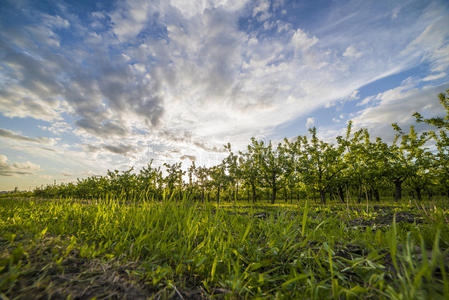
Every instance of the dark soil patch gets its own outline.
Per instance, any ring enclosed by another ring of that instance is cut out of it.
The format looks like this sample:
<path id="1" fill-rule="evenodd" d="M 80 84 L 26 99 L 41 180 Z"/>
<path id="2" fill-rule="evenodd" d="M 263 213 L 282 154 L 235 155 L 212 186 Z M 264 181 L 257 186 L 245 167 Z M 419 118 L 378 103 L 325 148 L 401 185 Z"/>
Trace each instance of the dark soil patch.
<path id="1" fill-rule="evenodd" d="M 404 211 L 400 211 L 395 213 L 391 210 L 382 210 L 379 215 L 372 219 L 362 218 L 364 217 L 354 219 L 349 221 L 349 226 L 362 226 L 385 225 L 391 225 L 395 217 L 396 223 L 414 223 L 418 224 L 423 223 L 423 216 L 414 212 Z"/>
<path id="2" fill-rule="evenodd" d="M 155 291 L 150 291 L 137 277 L 129 274 L 126 270 L 138 268 L 136 263 L 122 264 L 117 260 L 108 261 L 97 259 L 89 259 L 80 257 L 78 253 L 71 252 L 68 256 L 63 257 L 60 261 L 58 257 L 62 255 L 61 241 L 55 242 L 47 238 L 36 245 L 25 247 L 25 252 L 18 260 L 8 262 L 0 272 L 1 291 L 6 297 L 17 299 L 68 299 L 89 299 L 95 297 L 99 299 L 145 299 Z M 6 253 L 13 251 L 14 247 L 10 249 L 2 249 L 2 257 L 5 258 Z"/>

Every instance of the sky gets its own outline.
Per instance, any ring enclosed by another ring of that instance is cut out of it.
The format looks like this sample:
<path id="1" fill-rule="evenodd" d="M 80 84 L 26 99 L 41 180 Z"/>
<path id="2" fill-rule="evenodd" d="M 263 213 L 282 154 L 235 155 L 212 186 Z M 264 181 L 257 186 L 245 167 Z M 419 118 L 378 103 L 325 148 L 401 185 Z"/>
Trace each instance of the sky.
<path id="1" fill-rule="evenodd" d="M 449 88 L 449 1 L 364 1 L 210 0 L 188 1 L 181 0 L 61 1 L 2 0 L 0 4 L 0 190 L 27 189 L 46 184 L 66 182 L 93 175 L 104 175 L 108 169 L 126 170 L 133 166 L 137 171 L 152 159 L 154 165 L 182 161 L 186 168 L 193 160 L 198 165 L 209 166 L 224 158 L 223 144 L 230 142 L 234 150 L 244 150 L 251 137 L 273 141 L 307 134 L 309 128 L 315 126 L 323 139 L 331 139 L 343 133 L 348 121 L 352 120 L 356 128 L 368 128 L 373 137 L 380 136 L 389 142 L 393 135 L 391 123 L 396 122 L 405 129 L 414 122 L 412 115 L 416 110 L 429 117 L 443 113 L 437 95 Z"/>

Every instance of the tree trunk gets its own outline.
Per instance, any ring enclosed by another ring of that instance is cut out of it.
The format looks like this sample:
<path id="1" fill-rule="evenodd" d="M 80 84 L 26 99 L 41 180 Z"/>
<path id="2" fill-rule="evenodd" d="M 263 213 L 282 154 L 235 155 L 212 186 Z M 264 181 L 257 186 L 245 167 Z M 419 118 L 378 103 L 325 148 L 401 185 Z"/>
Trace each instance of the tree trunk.
<path id="1" fill-rule="evenodd" d="M 236 202 L 238 200 L 238 196 L 239 188 L 238 181 L 236 184 L 235 199 Z"/>
<path id="2" fill-rule="evenodd" d="M 343 189 L 341 185 L 339 185 L 338 188 L 338 195 L 340 199 L 341 202 L 344 203 L 345 203 L 344 197 L 344 193 Z"/>
<path id="3" fill-rule="evenodd" d="M 217 205 L 219 205 L 220 201 L 220 186 L 218 186 L 217 191 Z"/>
<path id="4" fill-rule="evenodd" d="M 374 190 L 374 197 L 376 202 L 379 202 L 380 200 L 379 190 L 377 188 L 375 189 Z"/>
<path id="5" fill-rule="evenodd" d="M 358 203 L 361 203 L 362 193 L 362 185 L 359 186 L 358 201 L 357 199 Z"/>
<path id="6" fill-rule="evenodd" d="M 421 201 L 422 200 L 422 196 L 421 189 L 420 187 L 415 187 L 416 194 L 418 199 L 418 201 Z"/>
<path id="7" fill-rule="evenodd" d="M 319 190 L 320 194 L 320 199 L 322 204 L 326 204 L 326 198 L 325 191 L 322 189 Z"/>
<path id="8" fill-rule="evenodd" d="M 276 188 L 276 184 L 273 184 L 272 193 L 271 205 L 272 204 L 274 204 L 276 199 L 276 194 L 277 190 Z"/>
<path id="9" fill-rule="evenodd" d="M 191 195 L 192 197 L 193 191 L 191 187 L 191 185 L 187 188 L 186 199 L 190 200 Z M 191 198 L 194 200 L 194 197 Z"/>
<path id="10" fill-rule="evenodd" d="M 284 200 L 286 204 L 288 201 L 287 193 L 287 189 L 285 185 L 284 188 Z"/>
<path id="11" fill-rule="evenodd" d="M 252 202 L 255 203 L 256 201 L 256 191 L 255 184 L 253 183 L 251 184 L 252 192 Z"/>
<path id="12" fill-rule="evenodd" d="M 402 196 L 402 181 L 400 180 L 396 180 L 394 181 L 395 187 L 395 192 L 394 196 L 396 202 L 397 201 L 401 200 Z"/>

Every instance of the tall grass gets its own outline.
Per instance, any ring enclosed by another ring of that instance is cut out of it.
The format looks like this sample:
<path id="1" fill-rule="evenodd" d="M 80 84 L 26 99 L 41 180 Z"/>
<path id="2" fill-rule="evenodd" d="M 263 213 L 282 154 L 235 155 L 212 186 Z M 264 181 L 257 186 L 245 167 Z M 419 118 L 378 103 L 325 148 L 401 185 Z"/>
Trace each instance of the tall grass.
<path id="1" fill-rule="evenodd" d="M 0 235 L 1 239 L 0 290 L 7 296 L 21 291 L 18 287 L 23 274 L 31 267 L 30 258 L 45 240 L 54 239 L 56 244 L 50 254 L 43 252 L 39 254 L 57 266 L 71 255 L 87 260 L 116 261 L 126 266 L 130 261 L 136 263 L 125 271 L 136 277 L 155 294 L 162 290 L 170 292 L 165 296 L 187 297 L 195 290 L 205 297 L 220 295 L 226 298 L 262 297 L 322 299 L 327 298 L 385 298 L 402 299 L 449 298 L 448 259 L 448 248 L 449 230 L 445 218 L 448 212 L 438 208 L 427 216 L 424 224 L 410 224 L 393 221 L 392 225 L 376 229 L 352 224 L 363 215 L 363 208 L 358 208 L 348 216 L 347 205 L 330 207 L 305 205 L 304 207 L 292 206 L 281 208 L 273 206 L 261 213 L 257 207 L 233 208 L 219 207 L 209 204 L 197 204 L 186 201 L 161 203 L 148 201 L 128 202 L 105 198 L 92 205 L 64 198 L 54 201 L 4 199 L 0 201 Z M 43 279 L 38 277 L 29 279 L 28 285 L 36 287 Z"/>

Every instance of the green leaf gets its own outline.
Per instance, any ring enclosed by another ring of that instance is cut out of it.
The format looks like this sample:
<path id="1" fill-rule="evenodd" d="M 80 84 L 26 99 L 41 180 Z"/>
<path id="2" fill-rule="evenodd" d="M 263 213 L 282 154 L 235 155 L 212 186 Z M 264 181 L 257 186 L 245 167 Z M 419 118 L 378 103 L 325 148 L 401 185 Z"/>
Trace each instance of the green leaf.
<path id="1" fill-rule="evenodd" d="M 290 284 L 296 281 L 302 280 L 307 278 L 310 277 L 310 274 L 300 274 L 293 278 L 288 280 L 281 285 L 282 287 L 283 288 L 284 288 Z"/>
<path id="2" fill-rule="evenodd" d="M 213 281 L 215 273 L 218 260 L 218 256 L 216 255 L 213 262 L 211 272 L 211 281 Z"/>

